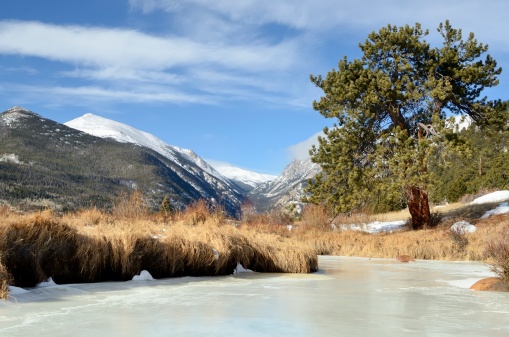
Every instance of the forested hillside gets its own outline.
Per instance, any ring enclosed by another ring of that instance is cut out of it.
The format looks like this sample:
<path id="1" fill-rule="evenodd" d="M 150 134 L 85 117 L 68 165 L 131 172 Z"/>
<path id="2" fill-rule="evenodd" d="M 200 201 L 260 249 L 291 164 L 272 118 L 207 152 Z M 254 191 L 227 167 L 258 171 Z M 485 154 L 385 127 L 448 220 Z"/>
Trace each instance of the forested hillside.
<path id="1" fill-rule="evenodd" d="M 446 201 L 453 202 L 468 194 L 474 194 L 488 190 L 509 188 L 509 132 L 505 131 L 493 131 L 489 129 L 481 129 L 473 125 L 466 129 L 463 129 L 460 133 L 460 137 L 466 141 L 466 149 L 447 158 L 441 159 L 447 161 L 447 165 L 440 167 L 435 164 L 434 169 L 438 179 L 435 189 L 431 194 L 433 202 L 441 202 Z M 505 108 L 508 114 L 509 109 Z"/>

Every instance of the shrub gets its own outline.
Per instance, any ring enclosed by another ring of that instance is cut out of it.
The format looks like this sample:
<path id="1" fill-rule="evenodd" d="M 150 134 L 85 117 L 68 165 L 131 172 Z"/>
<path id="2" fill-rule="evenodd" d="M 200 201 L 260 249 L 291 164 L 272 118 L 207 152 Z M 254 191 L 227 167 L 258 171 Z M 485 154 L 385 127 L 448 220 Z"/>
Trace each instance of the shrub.
<path id="1" fill-rule="evenodd" d="M 496 273 L 503 281 L 509 283 L 509 225 L 503 231 L 501 236 L 487 243 L 486 252 L 487 258 L 490 258 L 493 262 L 491 263 L 491 267 L 492 271 Z"/>
<path id="2" fill-rule="evenodd" d="M 0 299 L 7 299 L 8 295 L 8 286 L 11 281 L 11 277 L 6 268 L 2 263 L 1 257 L 0 259 Z"/>
<path id="3" fill-rule="evenodd" d="M 304 210 L 301 216 L 301 220 L 304 226 L 321 230 L 329 231 L 333 228 L 330 223 L 330 217 L 325 207 L 321 205 L 316 205 L 310 204 L 305 206 Z"/>
<path id="4" fill-rule="evenodd" d="M 113 206 L 112 213 L 114 216 L 120 219 L 140 219 L 146 217 L 149 213 L 149 208 L 145 199 L 142 192 L 138 190 L 134 190 L 132 193 L 123 192 L 118 195 L 115 205 Z"/>

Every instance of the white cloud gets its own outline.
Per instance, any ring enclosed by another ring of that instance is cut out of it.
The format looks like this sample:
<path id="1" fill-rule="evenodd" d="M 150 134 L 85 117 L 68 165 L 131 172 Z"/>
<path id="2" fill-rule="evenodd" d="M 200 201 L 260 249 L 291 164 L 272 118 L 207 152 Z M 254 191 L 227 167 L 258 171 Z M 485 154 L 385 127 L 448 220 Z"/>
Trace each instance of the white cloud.
<path id="1" fill-rule="evenodd" d="M 213 44 L 199 43 L 184 37 L 174 36 L 157 36 L 145 34 L 134 30 L 78 26 L 63 26 L 47 24 L 39 22 L 13 21 L 1 21 L 0 26 L 0 53 L 14 55 L 39 57 L 51 60 L 92 67 L 107 68 L 127 68 L 160 70 L 183 66 L 192 66 L 198 64 L 209 64 L 229 69 L 240 69 L 251 72 L 260 71 L 272 71 L 289 67 L 295 62 L 294 56 L 298 55 L 297 45 L 291 41 L 286 41 L 276 44 L 267 44 L 249 41 L 242 45 Z"/>
<path id="2" fill-rule="evenodd" d="M 318 146 L 318 136 L 324 137 L 323 130 L 315 134 L 306 140 L 291 146 L 287 148 L 287 152 L 292 160 L 297 159 L 305 159 L 310 158 L 309 151 L 313 145 Z"/>
<path id="3" fill-rule="evenodd" d="M 124 69 L 119 68 L 85 69 L 79 69 L 68 71 L 62 71 L 58 74 L 63 77 L 69 77 L 90 79 L 95 80 L 114 81 L 123 80 L 147 82 L 179 84 L 187 80 L 183 76 L 161 71 L 154 71 L 124 68 Z"/>
<path id="4" fill-rule="evenodd" d="M 110 88 L 97 86 L 78 86 L 80 87 L 48 86 L 16 85 L 4 83 L 0 87 L 4 91 L 12 91 L 19 92 L 27 100 L 41 99 L 47 97 L 51 97 L 52 104 L 64 103 L 69 105 L 88 106 L 95 103 L 112 101 L 124 103 L 145 103 L 149 102 L 168 103 L 184 103 L 207 104 L 215 104 L 216 100 L 212 97 L 208 95 L 193 95 L 171 90 L 164 87 L 152 86 L 150 90 L 137 88 L 125 89 Z"/>
<path id="5" fill-rule="evenodd" d="M 509 52 L 509 42 L 506 37 L 506 33 L 509 29 L 509 21 L 505 17 L 509 7 L 506 0 L 493 0 L 488 3 L 476 0 L 453 0 L 445 2 L 441 0 L 431 0 L 422 2 L 393 0 L 382 1 L 376 0 L 352 1 L 324 0 L 244 0 L 240 1 L 222 0 L 130 0 L 131 7 L 147 13 L 157 10 L 163 10 L 171 13 L 184 12 L 189 21 L 196 23 L 193 16 L 186 8 L 191 8 L 195 12 L 199 9 L 224 18 L 232 22 L 241 22 L 245 25 L 262 25 L 275 23 L 301 30 L 313 34 L 338 34 L 362 32 L 363 39 L 371 31 L 389 24 L 404 25 L 419 22 L 433 33 L 439 23 L 449 19 L 454 27 L 463 28 L 465 35 L 472 31 L 483 41 L 487 41 L 495 47 Z"/>

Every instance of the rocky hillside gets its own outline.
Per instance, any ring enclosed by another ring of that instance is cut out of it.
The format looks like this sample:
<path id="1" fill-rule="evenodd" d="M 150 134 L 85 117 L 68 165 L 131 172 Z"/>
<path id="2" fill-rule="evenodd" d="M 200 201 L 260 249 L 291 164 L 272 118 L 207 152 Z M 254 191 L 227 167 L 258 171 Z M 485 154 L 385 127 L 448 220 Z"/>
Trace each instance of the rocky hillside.
<path id="1" fill-rule="evenodd" d="M 307 185 L 308 179 L 313 178 L 321 169 L 318 164 L 312 163 L 309 158 L 304 160 L 295 160 L 286 167 L 280 176 L 273 180 L 259 185 L 248 194 L 248 199 L 252 202 L 255 207 L 257 212 L 262 212 L 277 208 L 282 208 L 294 203 L 297 207 L 296 211 L 299 213 L 302 207 L 300 200 L 304 194 L 304 190 Z"/>

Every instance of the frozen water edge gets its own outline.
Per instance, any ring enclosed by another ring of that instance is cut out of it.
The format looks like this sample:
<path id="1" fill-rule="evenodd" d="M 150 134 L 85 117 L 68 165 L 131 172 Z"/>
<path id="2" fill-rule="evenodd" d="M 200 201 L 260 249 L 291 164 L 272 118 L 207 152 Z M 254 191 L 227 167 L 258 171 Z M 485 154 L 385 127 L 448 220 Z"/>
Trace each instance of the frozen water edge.
<path id="1" fill-rule="evenodd" d="M 441 335 L 446 336 L 505 336 L 509 334 L 509 294 L 477 292 L 465 289 L 467 284 L 491 275 L 487 266 L 481 263 L 463 262 L 417 261 L 413 263 L 398 263 L 392 259 L 376 259 L 321 256 L 319 272 L 312 274 L 279 274 L 245 273 L 222 277 L 190 277 L 142 282 L 112 282 L 97 284 L 80 284 L 31 289 L 28 293 L 17 295 L 15 300 L 0 303 L 0 336 L 134 336 L 198 335 L 217 336 L 261 336 L 270 335 L 293 336 L 330 336 L 334 335 L 369 336 Z"/>

